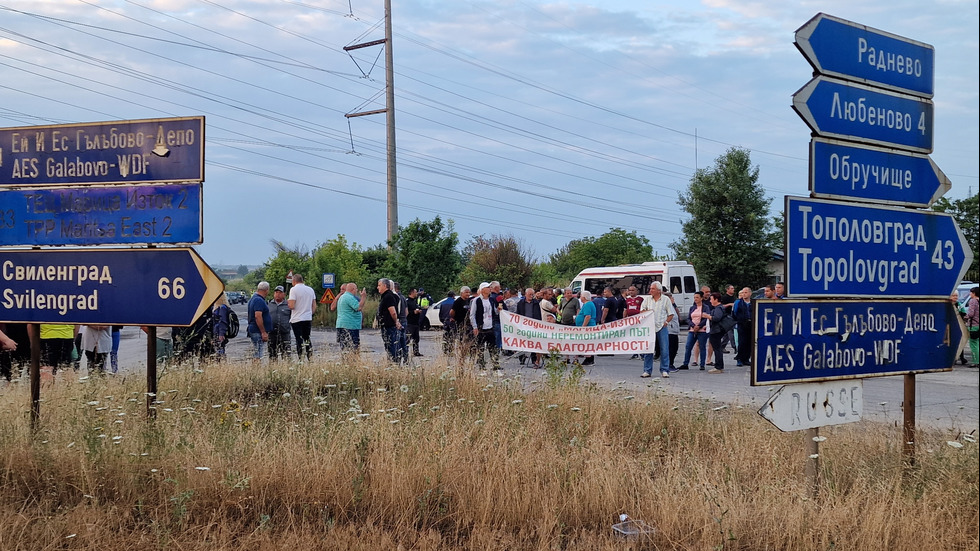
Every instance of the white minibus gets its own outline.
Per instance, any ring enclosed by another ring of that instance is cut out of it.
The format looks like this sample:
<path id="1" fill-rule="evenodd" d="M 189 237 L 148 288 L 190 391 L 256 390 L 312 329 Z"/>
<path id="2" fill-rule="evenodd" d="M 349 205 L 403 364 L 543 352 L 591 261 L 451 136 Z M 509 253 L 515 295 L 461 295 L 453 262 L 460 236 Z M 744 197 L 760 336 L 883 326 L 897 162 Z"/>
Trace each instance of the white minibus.
<path id="1" fill-rule="evenodd" d="M 654 261 L 636 264 L 607 267 L 596 267 L 583 270 L 571 281 L 571 288 L 577 293 L 584 289 L 595 295 L 601 295 L 605 286 L 611 286 L 625 296 L 629 286 L 635 286 L 642 296 L 649 296 L 649 286 L 654 281 L 658 281 L 673 294 L 682 323 L 686 323 L 689 309 L 693 303 L 694 293 L 699 290 L 698 280 L 693 266 L 686 261 Z"/>

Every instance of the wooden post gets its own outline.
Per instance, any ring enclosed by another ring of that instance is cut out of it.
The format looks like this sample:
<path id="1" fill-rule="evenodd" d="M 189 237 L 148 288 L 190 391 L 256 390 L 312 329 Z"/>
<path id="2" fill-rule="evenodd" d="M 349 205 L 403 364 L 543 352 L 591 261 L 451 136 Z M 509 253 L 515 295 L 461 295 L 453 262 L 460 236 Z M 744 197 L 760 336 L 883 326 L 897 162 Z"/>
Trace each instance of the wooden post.
<path id="1" fill-rule="evenodd" d="M 147 330 L 147 394 L 146 398 L 147 418 L 151 419 L 155 419 L 156 415 L 156 408 L 154 403 L 157 399 L 157 367 L 156 363 L 157 351 L 157 327 L 151 325 Z"/>
<path id="2" fill-rule="evenodd" d="M 806 444 L 807 458 L 805 472 L 807 481 L 810 491 L 810 497 L 815 500 L 818 496 L 820 479 L 819 474 L 819 428 L 815 428 L 806 429 L 807 446 Z"/>
<path id="3" fill-rule="evenodd" d="M 916 389 L 915 382 L 915 374 L 904 374 L 903 427 L 903 458 L 910 466 L 915 464 L 915 402 Z"/>
<path id="4" fill-rule="evenodd" d="M 29 373 L 31 402 L 30 421 L 30 427 L 33 434 L 39 429 L 40 412 L 39 408 L 40 404 L 40 363 L 41 359 L 40 348 L 40 324 L 34 323 L 30 325 L 29 332 L 31 336 L 30 340 L 31 362 Z"/>

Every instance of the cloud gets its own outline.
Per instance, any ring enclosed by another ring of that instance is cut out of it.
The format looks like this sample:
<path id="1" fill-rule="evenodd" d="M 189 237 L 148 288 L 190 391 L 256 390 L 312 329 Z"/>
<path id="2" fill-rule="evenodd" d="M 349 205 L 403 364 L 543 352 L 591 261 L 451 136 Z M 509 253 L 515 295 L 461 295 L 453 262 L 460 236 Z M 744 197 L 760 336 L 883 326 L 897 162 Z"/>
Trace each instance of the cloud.
<path id="1" fill-rule="evenodd" d="M 600 234 L 617 225 L 647 235 L 661 254 L 676 237 L 681 213 L 673 200 L 695 172 L 734 145 L 749 147 L 769 196 L 806 195 L 809 130 L 790 109 L 791 95 L 810 78 L 811 68 L 792 45 L 794 31 L 820 10 L 937 45 L 935 161 L 956 177 L 953 194 L 977 185 L 977 5 L 965 2 L 831 1 L 822 3 L 634 0 L 612 2 L 509 0 L 495 2 L 404 0 L 393 6 L 400 221 L 453 217 L 462 240 L 507 228 L 542 257 L 574 238 Z M 368 247 L 385 241 L 386 139 L 383 114 L 348 119 L 345 114 L 384 107 L 384 59 L 382 46 L 345 53 L 342 46 L 383 38 L 381 4 L 307 0 L 275 2 L 217 2 L 169 0 L 144 4 L 162 14 L 128 3 L 106 4 L 115 14 L 78 1 L 44 2 L 13 0 L 12 7 L 41 17 L 4 10 L 0 41 L 5 73 L 0 126 L 193 115 L 207 116 L 204 257 L 215 263 L 260 263 L 272 253 L 269 238 L 314 245 L 341 233 Z M 474 210 L 470 197 L 493 197 L 495 208 Z"/>

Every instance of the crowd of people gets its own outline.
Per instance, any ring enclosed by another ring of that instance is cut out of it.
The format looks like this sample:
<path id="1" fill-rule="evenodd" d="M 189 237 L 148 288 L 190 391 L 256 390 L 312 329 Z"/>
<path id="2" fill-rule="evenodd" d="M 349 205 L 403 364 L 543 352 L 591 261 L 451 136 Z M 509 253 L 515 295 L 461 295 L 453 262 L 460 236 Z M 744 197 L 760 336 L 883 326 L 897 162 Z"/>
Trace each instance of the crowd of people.
<path id="1" fill-rule="evenodd" d="M 713 292 L 706 285 L 696 292 L 687 314 L 687 336 L 681 363 L 675 366 L 679 350 L 681 319 L 673 295 L 658 282 L 652 282 L 644 298 L 635 285 L 623 291 L 610 286 L 596 293 L 552 288 L 503 289 L 498 281 L 480 283 L 475 292 L 468 285 L 460 288 L 458 295 L 450 290 L 437 313 L 443 327 L 442 352 L 461 361 L 473 359 L 480 368 L 500 369 L 502 346 L 500 311 L 504 310 L 546 323 L 574 326 L 593 326 L 652 311 L 654 331 L 651 353 L 632 356 L 643 361 L 640 377 L 652 377 L 655 366 L 661 377 L 669 378 L 672 373 L 695 368 L 715 374 L 725 373 L 725 354 L 733 348 L 736 366 L 749 366 L 752 360 L 752 290 L 746 286 L 736 293 L 734 285 L 726 285 L 724 292 Z M 253 360 L 261 360 L 267 351 L 270 361 L 289 360 L 293 341 L 298 361 L 312 360 L 311 326 L 318 303 L 315 293 L 297 273 L 288 294 L 282 285 L 270 290 L 269 282 L 260 282 L 247 305 L 247 331 Z M 78 369 L 83 356 L 90 373 L 117 372 L 121 326 L 41 324 L 38 333 L 43 364 L 53 377 L 59 370 Z M 398 283 L 384 277 L 376 282 L 380 300 L 375 319 L 389 361 L 410 364 L 413 357 L 420 357 L 420 329 L 432 299 L 421 288 L 412 288 L 404 295 Z M 157 362 L 199 360 L 224 361 L 231 323 L 238 323 L 224 295 L 191 327 L 156 327 Z M 344 358 L 354 358 L 359 353 L 367 292 L 352 282 L 341 285 L 329 308 L 337 312 L 336 339 Z M 0 377 L 9 381 L 13 373 L 24 368 L 30 358 L 28 342 L 35 337 L 29 324 L 6 324 L 0 332 Z M 955 292 L 950 299 L 964 318 L 970 334 L 971 367 L 976 367 L 980 351 L 980 289 L 974 286 L 966 300 L 959 302 Z M 521 352 L 517 354 L 520 365 L 540 370 L 545 360 L 542 354 Z M 784 285 L 780 282 L 763 288 L 766 299 L 783 299 Z M 565 358 L 592 365 L 596 357 Z M 965 354 L 958 359 L 966 365 Z"/>
<path id="2" fill-rule="evenodd" d="M 498 281 L 480 283 L 475 295 L 468 285 L 461 288 L 458 296 L 450 291 L 438 314 L 444 328 L 443 353 L 460 357 L 475 356 L 477 365 L 484 369 L 488 355 L 494 369 L 498 369 L 502 338 L 499 311 L 505 309 L 513 313 L 548 323 L 576 326 L 596 326 L 647 311 L 653 312 L 655 333 L 652 353 L 632 356 L 643 361 L 642 377 L 652 377 L 655 361 L 661 377 L 669 378 L 671 373 L 689 368 L 691 355 L 700 356 L 700 370 L 711 364 L 711 374 L 724 373 L 723 353 L 730 344 L 736 351 L 737 366 L 748 365 L 751 361 L 751 289 L 745 288 L 735 298 L 733 286 L 729 286 L 725 294 L 713 293 L 706 286 L 696 293 L 695 304 L 689 311 L 689 332 L 684 361 L 679 367 L 675 366 L 679 346 L 680 316 L 673 295 L 658 282 L 651 284 L 648 297 L 642 297 L 635 286 L 629 286 L 625 294 L 610 285 L 595 295 L 587 289 L 577 293 L 572 289 L 530 288 L 522 290 L 502 289 Z M 518 353 L 518 363 L 535 368 L 542 368 L 543 356 L 537 353 Z M 594 356 L 580 358 L 582 366 L 594 364 Z M 396 339 L 398 327 L 392 322 L 390 339 Z M 396 311 L 382 312 L 394 320 Z M 726 317 L 733 320 L 729 329 L 723 321 Z M 396 360 L 394 353 L 390 352 L 389 357 Z M 396 308 L 393 299 L 389 308 Z M 776 286 L 770 288 L 775 296 Z"/>

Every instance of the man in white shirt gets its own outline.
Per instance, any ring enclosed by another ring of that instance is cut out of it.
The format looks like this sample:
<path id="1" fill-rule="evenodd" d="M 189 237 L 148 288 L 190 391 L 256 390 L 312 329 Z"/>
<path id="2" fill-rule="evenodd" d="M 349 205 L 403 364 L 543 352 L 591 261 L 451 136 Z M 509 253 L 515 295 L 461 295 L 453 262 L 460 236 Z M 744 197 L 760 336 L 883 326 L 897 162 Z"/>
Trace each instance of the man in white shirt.
<path id="1" fill-rule="evenodd" d="M 300 274 L 293 274 L 293 287 L 289 290 L 288 305 L 292 312 L 290 322 L 296 341 L 299 360 L 303 360 L 304 350 L 308 361 L 312 359 L 312 346 L 310 338 L 313 314 L 317 306 L 315 293 L 311 287 L 304 285 L 304 277 Z"/>
<path id="2" fill-rule="evenodd" d="M 477 362 L 480 369 L 485 369 L 486 363 L 484 352 L 484 347 L 489 351 L 494 370 L 499 370 L 499 353 L 494 332 L 494 322 L 499 323 L 499 314 L 495 304 L 490 300 L 491 286 L 487 281 L 479 285 L 479 294 L 472 299 L 469 311 L 469 316 L 473 329 L 473 333 L 476 338 Z"/>
<path id="3" fill-rule="evenodd" d="M 650 297 L 645 298 L 641 306 L 641 311 L 652 311 L 654 319 L 654 330 L 656 334 L 656 344 L 660 349 L 660 370 L 662 378 L 669 378 L 670 369 L 669 364 L 669 336 L 668 323 L 672 320 L 674 315 L 669 298 L 663 295 L 662 287 L 660 282 L 654 281 L 650 287 Z M 651 377 L 653 368 L 653 353 L 643 354 L 643 372 L 641 377 Z"/>

